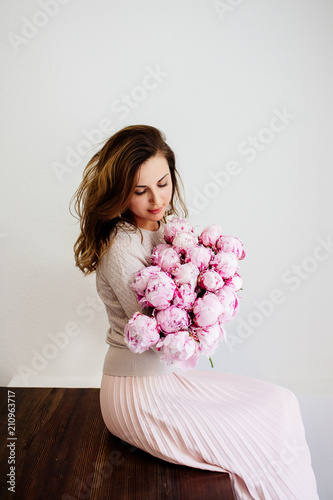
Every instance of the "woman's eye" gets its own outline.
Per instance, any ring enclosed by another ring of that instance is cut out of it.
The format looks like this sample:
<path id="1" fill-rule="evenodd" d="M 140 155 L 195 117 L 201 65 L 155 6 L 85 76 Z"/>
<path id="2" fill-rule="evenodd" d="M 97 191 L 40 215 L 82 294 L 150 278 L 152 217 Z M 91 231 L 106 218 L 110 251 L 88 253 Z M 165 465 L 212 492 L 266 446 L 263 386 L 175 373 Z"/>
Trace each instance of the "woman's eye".
<path id="1" fill-rule="evenodd" d="M 140 195 L 139 196 L 144 194 L 145 192 L 146 194 L 146 190 L 144 190 L 140 192 L 135 192 L 136 195 Z M 158 185 L 158 187 L 162 188 L 167 186 L 168 184 L 167 182 L 161 185 Z"/>

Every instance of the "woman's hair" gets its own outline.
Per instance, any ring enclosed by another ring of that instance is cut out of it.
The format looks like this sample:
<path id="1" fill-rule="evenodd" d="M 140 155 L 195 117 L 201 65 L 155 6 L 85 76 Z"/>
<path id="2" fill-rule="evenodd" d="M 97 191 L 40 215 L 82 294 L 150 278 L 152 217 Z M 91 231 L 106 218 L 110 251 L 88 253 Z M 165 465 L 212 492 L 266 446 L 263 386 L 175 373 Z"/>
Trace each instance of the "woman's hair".
<path id="1" fill-rule="evenodd" d="M 109 138 L 102 148 L 91 158 L 84 170 L 82 182 L 74 194 L 70 203 L 79 217 L 80 225 L 80 234 L 74 246 L 74 250 L 76 266 L 86 275 L 95 271 L 99 261 L 111 244 L 119 229 L 125 222 L 130 223 L 129 227 L 136 231 L 137 227 L 128 206 L 138 180 L 139 168 L 146 160 L 157 155 L 163 156 L 168 161 L 173 187 L 169 208 L 161 220 L 166 223 L 166 217 L 170 215 L 181 216 L 175 205 L 179 204 L 183 216 L 187 217 L 188 213 L 180 191 L 183 187 L 181 179 L 176 169 L 174 153 L 166 143 L 164 134 L 154 127 L 145 125 L 133 125 L 122 129 Z"/>

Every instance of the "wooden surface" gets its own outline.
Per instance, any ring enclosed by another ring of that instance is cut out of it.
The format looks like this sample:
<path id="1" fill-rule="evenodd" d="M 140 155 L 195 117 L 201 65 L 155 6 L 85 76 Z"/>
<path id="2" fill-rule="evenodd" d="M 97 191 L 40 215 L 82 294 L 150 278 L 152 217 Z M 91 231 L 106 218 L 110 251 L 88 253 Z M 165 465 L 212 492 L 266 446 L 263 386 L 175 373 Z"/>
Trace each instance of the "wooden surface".
<path id="1" fill-rule="evenodd" d="M 101 417 L 99 401 L 99 389 L 39 388 L 23 388 L 1 387 L 0 424 L 0 495 L 1 499 L 38 500 L 67 500 L 78 499 L 87 500 L 106 499 L 125 500 L 230 500 L 234 499 L 228 474 L 200 470 L 173 464 L 160 460 L 122 441 L 110 434 Z M 16 441 L 8 441 L 8 391 L 15 393 L 16 422 L 15 434 Z M 9 469 L 8 459 L 10 450 L 6 445 L 10 442 L 15 442 L 15 493 L 8 491 Z"/>

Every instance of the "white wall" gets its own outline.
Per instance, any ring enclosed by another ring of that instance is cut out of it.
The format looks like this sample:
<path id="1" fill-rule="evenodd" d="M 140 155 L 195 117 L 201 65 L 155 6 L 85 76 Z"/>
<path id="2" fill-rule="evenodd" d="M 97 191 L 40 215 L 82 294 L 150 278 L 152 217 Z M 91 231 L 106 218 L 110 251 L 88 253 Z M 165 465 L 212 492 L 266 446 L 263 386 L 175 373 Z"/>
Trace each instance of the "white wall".
<path id="1" fill-rule="evenodd" d="M 332 498 L 333 491 L 328 472 L 332 467 L 332 434 L 329 428 L 332 417 L 332 286 L 333 252 L 332 208 L 332 27 L 333 3 L 328 0 L 281 0 L 169 1 L 43 0 L 26 2 L 3 0 L 1 33 L 2 75 L 2 134 L 1 161 L 3 172 L 0 231 L 3 268 L 1 382 L 5 386 L 15 376 L 16 385 L 36 385 L 45 378 L 60 386 L 77 377 L 79 385 L 99 384 L 105 351 L 106 314 L 95 292 L 95 276 L 84 278 L 74 266 L 72 248 L 79 230 L 68 210 L 69 199 L 79 184 L 84 166 L 95 150 L 91 145 L 110 136 L 112 132 L 130 124 L 151 124 L 163 130 L 175 152 L 183 178 L 192 221 L 200 230 L 207 224 L 220 223 L 225 233 L 241 237 L 248 253 L 240 268 L 245 283 L 239 316 L 228 328 L 229 340 L 214 356 L 215 369 L 236 372 L 282 384 L 294 390 L 300 399 L 322 500 Z M 203 359 L 199 367 L 210 370 L 209 362 Z"/>

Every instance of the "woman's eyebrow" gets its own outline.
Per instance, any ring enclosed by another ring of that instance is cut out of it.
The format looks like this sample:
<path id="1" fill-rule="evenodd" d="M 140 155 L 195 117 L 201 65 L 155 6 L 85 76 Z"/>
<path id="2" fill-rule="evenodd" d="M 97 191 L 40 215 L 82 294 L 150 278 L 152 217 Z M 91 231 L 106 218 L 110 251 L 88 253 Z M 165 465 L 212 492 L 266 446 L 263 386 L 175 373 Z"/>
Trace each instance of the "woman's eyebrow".
<path id="1" fill-rule="evenodd" d="M 156 182 L 161 182 L 168 174 L 169 176 L 169 173 L 166 173 L 161 179 Z M 147 187 L 146 185 L 137 185 L 136 188 L 142 188 Z"/>

